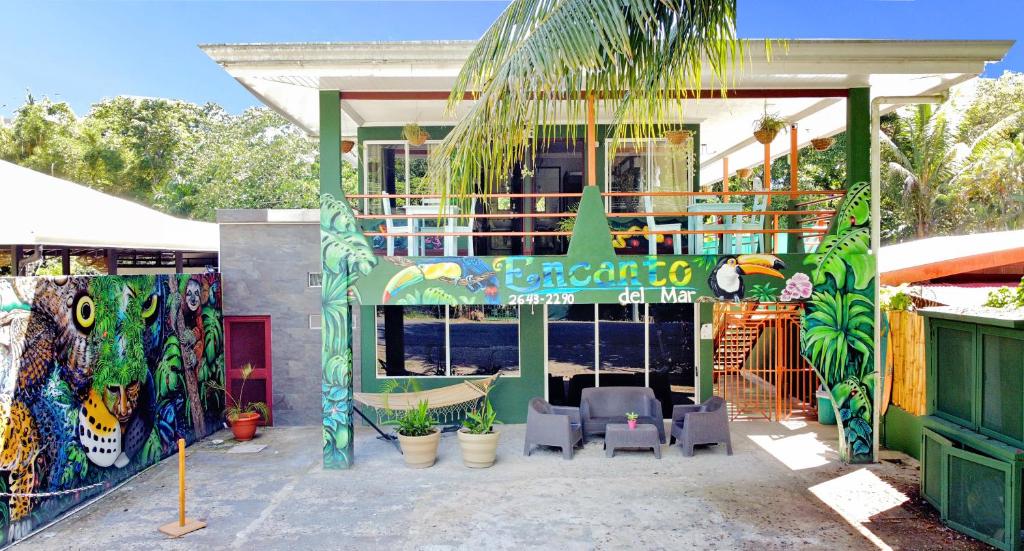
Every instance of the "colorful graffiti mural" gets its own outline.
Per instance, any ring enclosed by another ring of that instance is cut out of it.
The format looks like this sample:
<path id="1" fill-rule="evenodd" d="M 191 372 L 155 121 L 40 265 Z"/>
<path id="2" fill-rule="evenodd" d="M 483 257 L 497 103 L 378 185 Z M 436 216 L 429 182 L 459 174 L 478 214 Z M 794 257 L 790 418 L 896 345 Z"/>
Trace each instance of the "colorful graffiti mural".
<path id="1" fill-rule="evenodd" d="M 17 540 L 80 502 L 99 493 L 174 452 L 178 437 L 193 442 L 219 428 L 224 394 L 205 390 L 208 381 L 224 384 L 224 368 L 220 280 L 217 274 L 191 275 L 0 278 L 0 535 L 5 543 Z"/>
<path id="2" fill-rule="evenodd" d="M 874 313 L 875 259 L 870 253 L 869 207 L 870 184 L 858 183 L 851 188 L 837 212 L 833 229 L 820 245 L 816 254 L 808 255 L 805 262 L 813 268 L 811 275 L 814 288 L 807 305 L 802 340 L 804 355 L 816 369 L 835 400 L 844 436 L 842 448 L 851 462 L 868 462 L 873 460 L 873 428 L 875 375 L 874 368 Z"/>
<path id="3" fill-rule="evenodd" d="M 323 269 L 322 298 L 322 365 L 323 455 L 325 468 L 345 468 L 351 465 L 352 457 L 352 334 L 349 293 L 359 294 L 353 285 L 360 275 L 369 274 L 377 262 L 371 245 L 358 227 L 353 213 L 347 202 L 325 194 L 321 198 L 321 257 Z"/>

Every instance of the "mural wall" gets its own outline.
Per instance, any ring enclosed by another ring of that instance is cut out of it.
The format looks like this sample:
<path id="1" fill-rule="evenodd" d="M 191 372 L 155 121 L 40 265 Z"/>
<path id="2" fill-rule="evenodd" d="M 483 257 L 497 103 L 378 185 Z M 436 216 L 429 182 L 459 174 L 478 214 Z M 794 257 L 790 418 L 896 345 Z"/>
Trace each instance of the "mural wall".
<path id="1" fill-rule="evenodd" d="M 816 254 L 807 256 L 806 263 L 814 268 L 811 273 L 814 289 L 807 303 L 804 321 L 803 344 L 804 354 L 816 369 L 830 390 L 838 408 L 839 420 L 845 436 L 843 450 L 852 462 L 869 462 L 873 460 L 873 401 L 876 382 L 874 368 L 874 317 L 875 259 L 870 253 L 870 184 L 863 182 L 852 186 L 837 212 L 832 230 L 820 245 Z"/>
<path id="2" fill-rule="evenodd" d="M 178 437 L 191 443 L 219 429 L 224 395 L 206 388 L 207 381 L 224 383 L 224 367 L 220 279 L 218 274 L 190 275 L 0 278 L 0 536 L 5 544 L 20 538 L 84 500 L 108 490 L 121 481 L 176 451 Z"/>

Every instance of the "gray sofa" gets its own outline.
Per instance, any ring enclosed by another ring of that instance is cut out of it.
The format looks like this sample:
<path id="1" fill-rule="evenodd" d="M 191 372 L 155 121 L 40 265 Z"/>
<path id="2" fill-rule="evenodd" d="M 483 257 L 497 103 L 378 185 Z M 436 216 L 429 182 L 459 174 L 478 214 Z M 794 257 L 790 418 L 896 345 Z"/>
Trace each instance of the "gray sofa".
<path id="1" fill-rule="evenodd" d="M 634 412 L 638 413 L 638 423 L 655 425 L 658 430 L 660 441 L 665 443 L 665 430 L 661 404 L 656 398 L 652 389 L 645 387 L 599 387 L 584 389 L 581 396 L 580 413 L 582 420 L 584 435 L 605 434 L 607 424 L 626 423 L 626 412 Z"/>
<path id="2" fill-rule="evenodd" d="M 541 398 L 534 398 L 529 401 L 524 452 L 528 457 L 532 452 L 534 447 L 538 445 L 552 446 L 561 448 L 564 459 L 572 459 L 574 447 L 583 442 L 582 426 L 579 409 L 574 407 L 560 406 L 553 406 Z"/>
<path id="3" fill-rule="evenodd" d="M 673 410 L 670 445 L 674 439 L 678 441 L 684 456 L 693 456 L 694 445 L 725 443 L 728 456 L 732 454 L 731 439 L 729 431 L 727 403 L 722 397 L 714 396 L 700 404 L 692 405 L 676 405 Z"/>

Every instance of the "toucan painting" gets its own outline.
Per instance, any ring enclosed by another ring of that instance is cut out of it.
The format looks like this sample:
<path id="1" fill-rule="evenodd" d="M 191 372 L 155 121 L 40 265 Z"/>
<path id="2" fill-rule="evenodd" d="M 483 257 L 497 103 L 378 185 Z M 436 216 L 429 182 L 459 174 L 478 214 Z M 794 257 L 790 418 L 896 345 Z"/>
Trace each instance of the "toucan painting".
<path id="1" fill-rule="evenodd" d="M 783 274 L 778 270 L 785 269 L 785 263 L 775 255 L 759 254 L 751 254 L 747 255 L 730 255 L 721 257 L 719 261 L 708 277 L 708 285 L 715 296 L 720 299 L 739 301 L 745 297 L 745 288 L 743 278 L 746 275 L 761 274 L 784 279 Z"/>
<path id="2" fill-rule="evenodd" d="M 418 263 L 406 262 L 395 262 L 406 267 L 391 278 L 386 285 L 383 295 L 383 302 L 387 303 L 395 295 L 418 283 L 431 280 L 465 288 L 471 292 L 484 291 L 486 304 L 496 304 L 498 295 L 498 281 L 494 269 L 476 257 L 439 257 L 435 259 L 421 259 Z"/>

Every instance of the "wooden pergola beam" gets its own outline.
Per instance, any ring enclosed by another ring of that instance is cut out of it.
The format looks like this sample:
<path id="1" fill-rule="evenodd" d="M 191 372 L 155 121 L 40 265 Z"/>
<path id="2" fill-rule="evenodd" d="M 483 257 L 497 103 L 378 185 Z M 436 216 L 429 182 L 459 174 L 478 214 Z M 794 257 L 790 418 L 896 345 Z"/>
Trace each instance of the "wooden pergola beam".
<path id="1" fill-rule="evenodd" d="M 668 94 L 669 99 L 762 99 L 785 98 L 847 98 L 849 89 L 843 88 L 816 89 L 812 88 L 796 88 L 794 89 L 739 89 L 723 90 L 716 89 L 704 90 L 687 90 Z M 380 101 L 399 101 L 422 100 L 447 101 L 451 92 L 441 91 L 342 91 L 339 98 L 343 101 L 363 100 Z M 604 100 L 621 98 L 623 93 L 596 93 L 596 99 Z M 473 92 L 465 92 L 463 100 L 474 100 L 478 95 Z M 585 99 L 581 93 L 576 99 Z M 567 94 L 564 99 L 570 99 Z"/>

